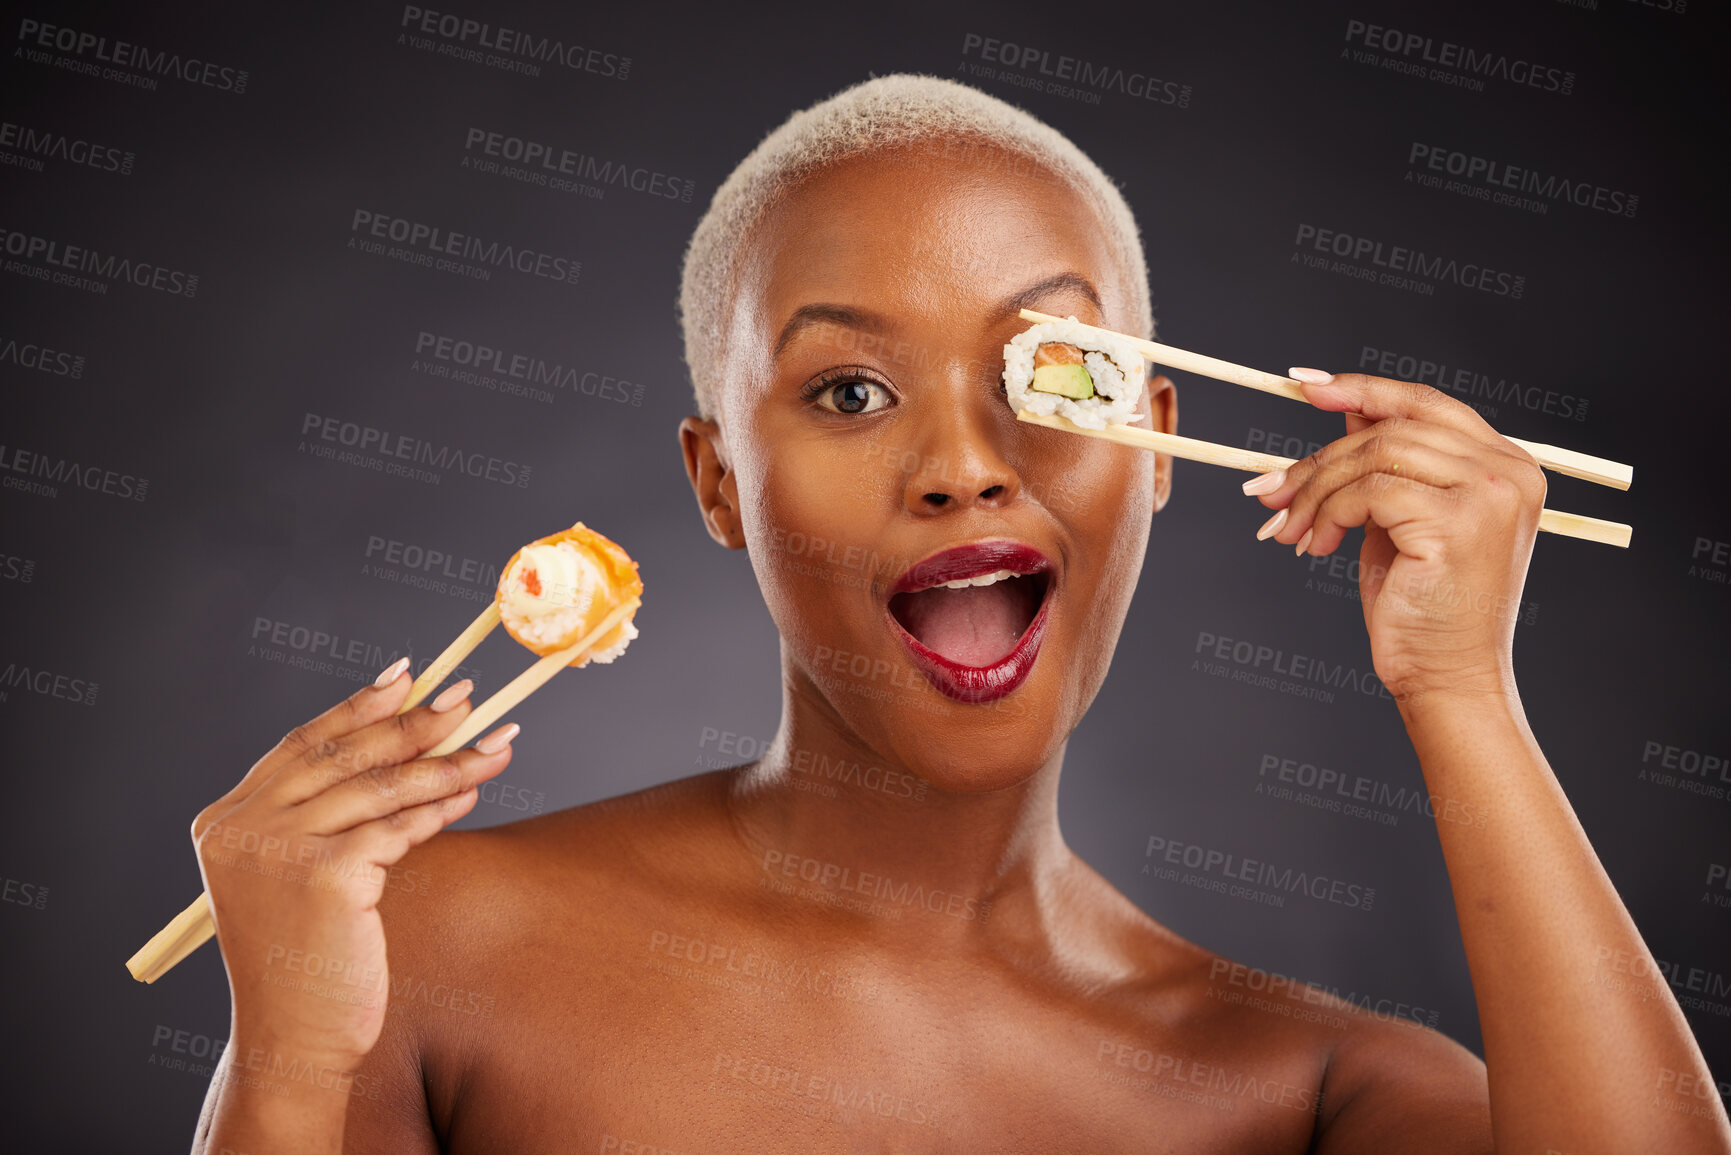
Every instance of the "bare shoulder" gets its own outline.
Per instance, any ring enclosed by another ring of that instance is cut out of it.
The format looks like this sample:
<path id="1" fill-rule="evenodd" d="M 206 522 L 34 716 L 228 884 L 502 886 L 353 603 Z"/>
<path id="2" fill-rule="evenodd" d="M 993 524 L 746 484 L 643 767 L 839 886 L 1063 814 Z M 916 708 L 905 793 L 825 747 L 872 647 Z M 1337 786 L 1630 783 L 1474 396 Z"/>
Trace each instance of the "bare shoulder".
<path id="1" fill-rule="evenodd" d="M 1311 1115 L 1316 1152 L 1478 1152 L 1492 1150 L 1485 1064 L 1468 1050 L 1398 1007 L 1360 1005 L 1303 982 L 1232 960 L 1189 941 L 1152 919 L 1101 878 L 1097 885 L 1111 893 L 1094 904 L 1097 931 L 1112 943 L 1111 956 L 1122 960 L 1123 977 L 1093 1000 L 1110 1013 L 1114 1026 L 1101 1034 L 1097 1063 L 1113 1070 L 1120 1081 L 1183 1085 L 1186 1091 L 1256 1101 Z"/>
<path id="2" fill-rule="evenodd" d="M 436 1151 L 443 1146 L 466 1069 L 529 1004 L 548 997 L 548 980 L 592 970 L 594 962 L 637 933 L 633 915 L 684 891 L 677 883 L 716 842 L 725 786 L 720 774 L 705 774 L 630 794 L 490 828 L 446 831 L 415 848 L 390 870 L 380 905 L 389 958 L 386 1026 L 357 1081 L 368 1093 L 351 1103 L 347 1145 L 358 1150 Z"/>
<path id="3" fill-rule="evenodd" d="M 388 886 L 382 906 L 394 970 L 399 959 L 457 966 L 473 961 L 499 971 L 499 949 L 557 936 L 567 949 L 592 939 L 633 907 L 633 895 L 653 893 L 664 901 L 679 880 L 701 870 L 703 857 L 723 853 L 725 774 L 716 771 L 636 792 L 485 829 L 444 832 L 413 850 L 397 867 L 400 885 Z M 575 941 L 557 933 L 577 920 L 586 932 Z"/>

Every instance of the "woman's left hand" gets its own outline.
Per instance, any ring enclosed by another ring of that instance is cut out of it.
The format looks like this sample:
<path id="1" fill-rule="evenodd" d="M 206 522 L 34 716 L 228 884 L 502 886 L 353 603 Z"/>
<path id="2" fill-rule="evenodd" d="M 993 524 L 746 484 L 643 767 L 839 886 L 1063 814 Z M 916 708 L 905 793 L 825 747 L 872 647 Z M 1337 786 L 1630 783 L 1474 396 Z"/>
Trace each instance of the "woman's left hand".
<path id="1" fill-rule="evenodd" d="M 1398 701 L 1409 704 L 1427 693 L 1507 695 L 1513 691 L 1512 644 L 1520 597 L 1547 489 L 1543 471 L 1531 455 L 1492 429 L 1472 408 L 1429 386 L 1359 374 L 1339 374 L 1322 384 L 1304 384 L 1305 397 L 1320 409 L 1346 413 L 1347 435 L 1290 466 L 1260 501 L 1277 512 L 1261 533 L 1316 556 L 1333 552 L 1351 527 L 1364 525 L 1359 585 L 1376 673 Z M 1314 370 L 1293 370 L 1293 377 L 1324 375 Z"/>

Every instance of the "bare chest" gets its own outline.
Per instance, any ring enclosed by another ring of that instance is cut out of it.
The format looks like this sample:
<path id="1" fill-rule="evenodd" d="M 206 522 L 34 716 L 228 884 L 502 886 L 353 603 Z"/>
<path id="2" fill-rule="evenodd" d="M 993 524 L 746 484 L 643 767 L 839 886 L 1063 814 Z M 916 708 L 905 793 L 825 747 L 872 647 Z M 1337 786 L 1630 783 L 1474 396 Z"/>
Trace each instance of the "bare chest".
<path id="1" fill-rule="evenodd" d="M 691 1155 L 696 1152 L 1203 1151 L 1304 1151 L 1319 1107 L 1312 1077 L 1299 1065 L 1252 1058 L 1232 1048 L 1131 1023 L 1084 1003 L 1031 995 L 984 977 L 852 964 L 723 933 L 667 926 L 611 935 L 578 958 L 526 949 L 499 976 L 510 992 L 481 993 L 489 1012 L 449 1024 L 463 1058 L 460 1077 L 431 1104 L 454 1152 L 616 1152 L 620 1155 Z"/>

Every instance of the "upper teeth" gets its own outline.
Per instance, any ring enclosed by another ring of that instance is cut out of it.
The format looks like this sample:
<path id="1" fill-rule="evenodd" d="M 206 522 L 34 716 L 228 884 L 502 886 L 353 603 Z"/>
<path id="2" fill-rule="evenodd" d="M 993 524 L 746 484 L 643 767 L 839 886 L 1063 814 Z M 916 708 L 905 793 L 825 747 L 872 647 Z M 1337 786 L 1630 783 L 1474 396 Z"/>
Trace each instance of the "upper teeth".
<path id="1" fill-rule="evenodd" d="M 979 575 L 971 578 L 957 579 L 942 583 L 946 588 L 955 589 L 986 586 L 1008 578 L 1019 576 L 1006 569 L 1000 569 L 992 573 Z"/>

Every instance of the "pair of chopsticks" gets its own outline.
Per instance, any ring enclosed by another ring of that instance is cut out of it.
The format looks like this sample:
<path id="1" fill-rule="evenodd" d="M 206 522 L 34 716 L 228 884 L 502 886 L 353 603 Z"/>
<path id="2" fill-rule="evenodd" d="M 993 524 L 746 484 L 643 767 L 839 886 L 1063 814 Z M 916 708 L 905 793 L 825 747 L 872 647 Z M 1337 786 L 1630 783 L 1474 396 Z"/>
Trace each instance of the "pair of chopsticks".
<path id="1" fill-rule="evenodd" d="M 1299 460 L 1125 425 L 1114 425 L 1102 430 L 1087 429 L 1059 416 L 1044 416 L 1020 409 L 1018 420 L 1125 444 L 1170 456 L 1261 473 L 1289 467 Z M 1091 331 L 1134 344 L 1151 362 L 1308 403 L 1296 380 L 1093 326 L 1083 326 Z M 1551 445 L 1506 437 L 1533 456 L 1546 469 L 1625 491 L 1632 485 L 1632 466 Z M 1538 528 L 1542 531 L 1628 548 L 1632 535 L 1631 525 L 1548 509 L 1543 509 Z M 1020 318 L 1035 322 L 1053 322 L 1069 320 L 1023 308 Z"/>
<path id="2" fill-rule="evenodd" d="M 632 598 L 614 608 L 597 627 L 569 648 L 543 657 L 472 712 L 455 731 L 423 757 L 441 757 L 460 749 L 569 665 L 640 606 L 640 599 Z M 143 946 L 126 964 L 134 979 L 151 984 L 215 934 L 208 892 L 203 893 Z M 427 698 L 500 623 L 499 603 L 496 598 L 415 681 L 398 713 L 403 714 Z"/>

